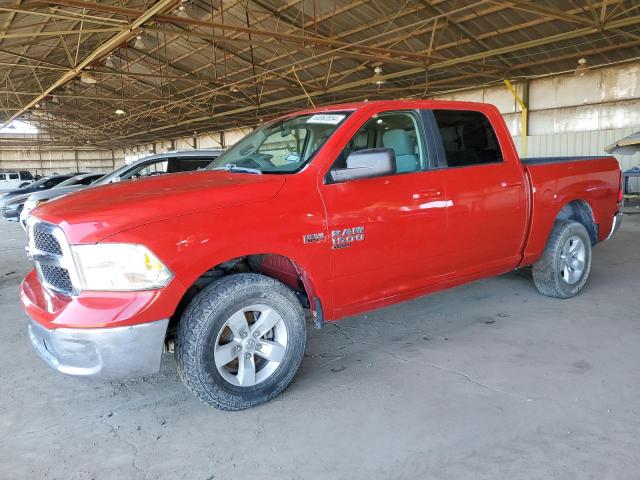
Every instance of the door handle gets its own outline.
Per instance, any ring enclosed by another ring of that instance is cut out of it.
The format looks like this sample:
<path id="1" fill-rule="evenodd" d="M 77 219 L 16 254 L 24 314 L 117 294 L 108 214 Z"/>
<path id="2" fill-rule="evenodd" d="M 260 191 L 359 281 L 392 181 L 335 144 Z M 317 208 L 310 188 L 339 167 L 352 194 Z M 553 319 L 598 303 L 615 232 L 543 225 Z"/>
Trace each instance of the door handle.
<path id="1" fill-rule="evenodd" d="M 502 188 L 517 188 L 522 186 L 524 184 L 520 181 L 516 182 L 502 182 L 501 185 Z"/>
<path id="2" fill-rule="evenodd" d="M 440 197 L 443 193 L 439 190 L 435 189 L 430 189 L 428 190 L 421 191 L 414 193 L 413 193 L 412 197 L 414 200 L 429 199 Z"/>

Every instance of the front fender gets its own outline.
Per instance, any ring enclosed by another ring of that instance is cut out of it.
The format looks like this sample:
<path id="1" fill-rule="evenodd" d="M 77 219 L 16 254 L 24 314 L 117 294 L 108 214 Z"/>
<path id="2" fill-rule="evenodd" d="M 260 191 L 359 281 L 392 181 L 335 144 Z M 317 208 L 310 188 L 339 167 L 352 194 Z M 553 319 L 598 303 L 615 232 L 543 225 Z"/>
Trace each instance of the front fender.
<path id="1" fill-rule="evenodd" d="M 159 221 L 135 227 L 108 237 L 104 242 L 119 242 L 144 244 L 154 252 L 187 288 L 207 271 L 217 265 L 235 258 L 258 254 L 274 254 L 290 259 L 298 268 L 307 288 L 312 290 L 312 294 L 322 298 L 325 311 L 330 300 L 329 292 L 324 290 L 329 274 L 329 261 L 330 245 L 328 241 L 304 244 L 303 235 L 309 233 L 323 233 L 328 239 L 324 218 L 324 210 L 317 195 L 317 203 L 308 192 L 304 202 L 279 199 L 219 210 L 207 216 L 197 213 Z"/>

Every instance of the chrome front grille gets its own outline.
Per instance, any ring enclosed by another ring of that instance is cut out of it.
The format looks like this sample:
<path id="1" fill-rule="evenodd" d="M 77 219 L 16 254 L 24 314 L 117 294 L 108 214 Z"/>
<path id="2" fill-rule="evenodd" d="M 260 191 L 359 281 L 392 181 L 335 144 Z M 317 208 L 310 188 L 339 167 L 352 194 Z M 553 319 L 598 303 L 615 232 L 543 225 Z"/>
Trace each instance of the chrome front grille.
<path id="1" fill-rule="evenodd" d="M 51 233 L 47 233 L 42 231 L 38 229 L 34 229 L 33 234 L 34 242 L 36 249 L 42 252 L 57 255 L 62 255 L 62 251 L 60 245 L 57 239 Z"/>
<path id="2" fill-rule="evenodd" d="M 73 287 L 68 270 L 64 268 L 41 263 L 40 268 L 44 280 L 54 289 L 64 293 L 72 293 Z"/>
<path id="3" fill-rule="evenodd" d="M 33 217 L 29 217 L 28 224 L 29 251 L 34 261 L 36 270 L 43 285 L 48 288 L 66 295 L 71 295 L 75 293 L 74 282 L 75 268 L 68 243 L 64 234 L 60 228 L 54 225 L 40 221 Z"/>

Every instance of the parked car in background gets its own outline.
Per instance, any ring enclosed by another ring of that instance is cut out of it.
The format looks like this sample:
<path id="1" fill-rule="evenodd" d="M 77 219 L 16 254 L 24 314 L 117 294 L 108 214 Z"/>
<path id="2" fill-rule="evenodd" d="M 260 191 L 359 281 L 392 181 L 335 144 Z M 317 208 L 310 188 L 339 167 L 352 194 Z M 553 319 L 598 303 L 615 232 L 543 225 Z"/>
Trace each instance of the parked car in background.
<path id="1" fill-rule="evenodd" d="M 51 189 L 77 174 L 71 173 L 42 178 L 21 188 L 17 188 L 0 194 L 0 217 L 7 219 L 18 220 L 19 214 L 18 205 L 23 204 L 26 199 L 32 193 Z M 19 198 L 24 200 L 16 202 Z"/>
<path id="2" fill-rule="evenodd" d="M 18 171 L 16 172 L 0 172 L 0 192 L 8 191 L 27 186 L 35 180 L 33 176 L 30 172 L 26 171 Z"/>
<path id="3" fill-rule="evenodd" d="M 7 205 L 5 211 L 4 218 L 10 220 L 17 220 L 20 218 L 22 227 L 25 227 L 25 222 L 29 212 L 25 213 L 25 208 L 32 197 L 41 198 L 51 198 L 61 196 L 72 191 L 88 186 L 104 176 L 104 173 L 83 173 L 72 177 L 62 182 L 54 188 L 46 190 L 42 190 L 14 197 Z M 15 216 L 17 211 L 18 217 Z"/>
<path id="4" fill-rule="evenodd" d="M 101 179 L 99 183 L 101 185 L 120 181 L 164 174 L 200 170 L 206 168 L 209 164 L 224 152 L 220 149 L 198 149 L 194 150 L 180 150 L 157 154 L 146 157 L 130 164 L 124 165 Z"/>
<path id="5" fill-rule="evenodd" d="M 38 181 L 21 188 L 6 193 L 0 197 L 0 217 L 6 220 L 18 221 L 21 212 L 27 199 L 34 193 L 33 187 L 40 182 Z M 50 178 L 48 182 L 43 183 L 36 188 L 35 192 L 47 192 L 56 188 L 59 186 L 76 182 L 76 177 L 83 177 L 87 175 L 95 175 L 93 174 L 84 174 L 72 176 L 73 174 L 67 175 L 59 175 Z"/>
<path id="6" fill-rule="evenodd" d="M 197 150 L 174 151 L 153 155 L 123 166 L 91 183 L 91 187 L 131 179 L 137 179 L 148 176 L 197 170 L 205 168 L 224 152 L 220 149 L 195 149 Z M 31 211 L 39 205 L 58 197 L 72 193 L 83 188 L 88 185 L 76 185 L 58 189 L 34 193 L 28 198 L 20 215 L 21 224 L 26 228 L 26 222 Z"/>
<path id="7" fill-rule="evenodd" d="M 128 378 L 158 371 L 167 338 L 174 339 L 177 370 L 184 383 L 203 402 L 229 411 L 255 406 L 275 397 L 292 381 L 303 357 L 307 338 L 304 307 L 310 309 L 316 326 L 475 280 L 531 266 L 533 282 L 542 295 L 569 299 L 583 290 L 592 268 L 592 247 L 614 235 L 621 223 L 621 172 L 615 157 L 520 159 L 504 119 L 495 106 L 475 103 L 418 100 L 367 102 L 312 109 L 281 117 L 254 130 L 203 171 L 87 189 L 38 208 L 28 219 L 28 248 L 36 267 L 23 281 L 21 300 L 30 319 L 28 329 L 32 345 L 44 361 L 60 372 L 80 376 Z"/>

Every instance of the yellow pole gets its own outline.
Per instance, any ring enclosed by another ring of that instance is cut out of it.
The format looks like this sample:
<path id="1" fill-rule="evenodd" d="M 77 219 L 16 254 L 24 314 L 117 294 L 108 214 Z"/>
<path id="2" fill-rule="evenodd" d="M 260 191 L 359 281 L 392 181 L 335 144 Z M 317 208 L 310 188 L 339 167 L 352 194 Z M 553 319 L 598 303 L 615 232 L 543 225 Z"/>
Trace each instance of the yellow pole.
<path id="1" fill-rule="evenodd" d="M 522 132 L 522 139 L 521 156 L 526 158 L 527 147 L 528 125 L 528 107 L 518 93 L 512 84 L 508 79 L 505 79 L 504 82 L 507 88 L 511 93 L 514 97 L 520 106 L 522 113 L 522 124 L 521 128 Z"/>

